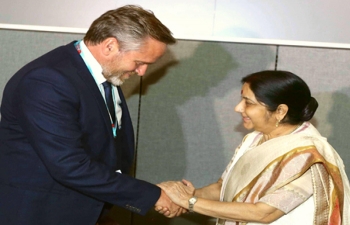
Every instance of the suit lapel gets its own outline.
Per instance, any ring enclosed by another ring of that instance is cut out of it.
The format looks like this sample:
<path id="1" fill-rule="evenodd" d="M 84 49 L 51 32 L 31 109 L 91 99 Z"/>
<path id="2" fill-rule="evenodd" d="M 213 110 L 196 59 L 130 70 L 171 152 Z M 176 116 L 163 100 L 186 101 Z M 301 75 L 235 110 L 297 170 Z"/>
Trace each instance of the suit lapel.
<path id="1" fill-rule="evenodd" d="M 110 119 L 106 106 L 100 91 L 93 77 L 87 67 L 85 63 L 77 51 L 74 45 L 75 42 L 73 42 L 68 45 L 67 44 L 67 49 L 69 52 L 73 57 L 75 66 L 77 69 L 77 73 L 80 77 L 82 81 L 87 87 L 96 102 L 104 120 L 104 122 L 107 127 L 110 131 L 110 134 L 113 136 Z"/>

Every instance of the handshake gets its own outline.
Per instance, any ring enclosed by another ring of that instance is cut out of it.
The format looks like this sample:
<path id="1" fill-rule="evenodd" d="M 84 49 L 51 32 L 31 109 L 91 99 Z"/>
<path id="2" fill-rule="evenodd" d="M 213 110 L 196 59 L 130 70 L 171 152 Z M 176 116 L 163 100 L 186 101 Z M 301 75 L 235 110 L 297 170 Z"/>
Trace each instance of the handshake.
<path id="1" fill-rule="evenodd" d="M 195 188 L 192 183 L 186 180 L 180 181 L 171 181 L 163 182 L 157 185 L 162 189 L 161 194 L 159 199 L 155 205 L 155 210 L 161 214 L 169 218 L 172 218 L 176 216 L 179 216 L 184 213 L 188 212 L 189 203 L 188 200 L 194 196 Z"/>

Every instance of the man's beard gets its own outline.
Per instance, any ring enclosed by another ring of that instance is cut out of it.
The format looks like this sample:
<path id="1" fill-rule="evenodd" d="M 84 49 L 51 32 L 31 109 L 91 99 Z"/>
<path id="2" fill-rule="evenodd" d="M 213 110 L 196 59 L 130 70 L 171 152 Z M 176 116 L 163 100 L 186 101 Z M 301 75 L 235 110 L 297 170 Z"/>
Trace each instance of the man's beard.
<path id="1" fill-rule="evenodd" d="M 127 77 L 122 76 L 126 74 L 129 72 L 121 71 L 120 71 L 113 73 L 112 72 L 105 69 L 104 68 L 102 73 L 106 80 L 113 84 L 115 86 L 121 86 L 128 77 Z M 130 76 L 134 74 L 134 72 L 132 72 L 131 71 Z"/>
<path id="2" fill-rule="evenodd" d="M 123 74 L 122 73 L 118 74 L 110 75 L 107 74 L 106 76 L 104 72 L 103 74 L 107 81 L 108 81 L 115 86 L 120 86 L 124 83 L 125 79 L 122 79 L 121 77 Z"/>

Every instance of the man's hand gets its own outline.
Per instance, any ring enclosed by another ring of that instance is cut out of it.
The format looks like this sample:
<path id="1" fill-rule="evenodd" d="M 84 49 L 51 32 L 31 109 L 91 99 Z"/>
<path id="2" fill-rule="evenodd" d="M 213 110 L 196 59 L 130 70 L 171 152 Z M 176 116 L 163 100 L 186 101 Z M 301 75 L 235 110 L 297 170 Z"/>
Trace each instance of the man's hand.
<path id="1" fill-rule="evenodd" d="M 160 197 L 156 203 L 155 208 L 155 210 L 167 217 L 170 218 L 174 218 L 172 217 L 178 216 L 185 212 L 181 207 L 172 202 L 170 198 L 167 196 L 163 190 L 161 190 L 161 194 Z"/>

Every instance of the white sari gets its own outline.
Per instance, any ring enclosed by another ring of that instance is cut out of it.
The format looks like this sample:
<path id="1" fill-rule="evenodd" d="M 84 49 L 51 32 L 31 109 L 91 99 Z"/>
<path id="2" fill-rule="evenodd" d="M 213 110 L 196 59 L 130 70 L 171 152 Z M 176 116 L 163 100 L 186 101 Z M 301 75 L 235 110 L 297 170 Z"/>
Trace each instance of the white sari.
<path id="1" fill-rule="evenodd" d="M 236 150 L 235 154 L 222 176 L 223 181 L 220 200 L 251 203 L 262 202 L 274 206 L 286 214 L 270 224 L 277 225 L 301 224 L 306 225 L 312 224 L 343 225 L 350 225 L 350 192 L 349 181 L 346 175 L 342 160 L 336 152 L 309 122 L 305 122 L 295 131 L 291 134 L 272 139 L 260 145 L 258 143 L 262 135 L 258 132 L 252 132 L 245 137 L 242 143 Z M 260 223 L 240 223 L 218 219 L 217 224 L 233 225 L 240 224 L 247 224 L 251 225 Z"/>

